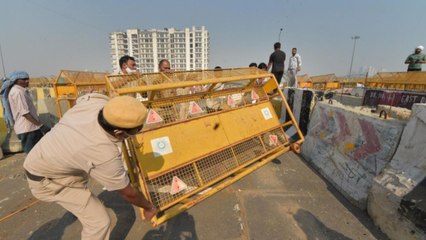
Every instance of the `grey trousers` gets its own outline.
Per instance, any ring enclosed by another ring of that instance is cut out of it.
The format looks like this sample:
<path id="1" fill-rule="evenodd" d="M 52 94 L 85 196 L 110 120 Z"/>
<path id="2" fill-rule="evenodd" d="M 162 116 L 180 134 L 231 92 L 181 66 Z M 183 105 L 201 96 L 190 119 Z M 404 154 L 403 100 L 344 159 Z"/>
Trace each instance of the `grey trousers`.
<path id="1" fill-rule="evenodd" d="M 297 76 L 297 69 L 288 69 L 289 76 L 290 78 L 287 85 L 289 87 L 293 87 L 297 88 L 298 86 L 297 79 L 296 74 Z"/>

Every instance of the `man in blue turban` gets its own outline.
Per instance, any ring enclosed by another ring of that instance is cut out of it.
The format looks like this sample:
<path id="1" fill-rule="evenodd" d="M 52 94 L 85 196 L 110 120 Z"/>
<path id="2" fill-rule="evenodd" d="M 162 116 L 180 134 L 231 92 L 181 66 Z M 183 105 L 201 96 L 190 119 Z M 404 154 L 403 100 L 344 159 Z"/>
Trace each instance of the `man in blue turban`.
<path id="1" fill-rule="evenodd" d="M 9 133 L 12 127 L 13 127 L 17 136 L 21 141 L 25 153 L 28 153 L 38 141 L 42 138 L 43 134 L 41 127 L 43 126 L 38 116 L 36 108 L 33 103 L 30 95 L 27 89 L 29 85 L 29 76 L 27 72 L 21 71 L 14 71 L 9 78 L 4 80 L 1 90 L 4 116 Z"/>

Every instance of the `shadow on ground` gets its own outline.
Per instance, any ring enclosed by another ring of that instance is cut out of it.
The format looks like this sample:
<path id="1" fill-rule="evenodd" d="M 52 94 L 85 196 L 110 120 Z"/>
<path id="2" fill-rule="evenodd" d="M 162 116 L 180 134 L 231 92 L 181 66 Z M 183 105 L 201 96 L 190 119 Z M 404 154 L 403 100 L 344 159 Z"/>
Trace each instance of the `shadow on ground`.
<path id="1" fill-rule="evenodd" d="M 330 193 L 343 205 L 358 219 L 361 224 L 363 224 L 376 239 L 389 239 L 385 234 L 381 232 L 377 226 L 376 227 L 366 211 L 360 211 L 360 209 L 354 205 L 339 192 L 314 166 L 310 165 L 308 161 L 301 156 L 299 157 L 303 160 L 302 162 L 309 168 L 319 176 L 325 182 Z"/>
<path id="2" fill-rule="evenodd" d="M 308 211 L 301 209 L 300 208 L 293 217 L 298 223 L 298 225 L 303 231 L 305 233 L 308 240 L 323 239 L 348 240 L 351 239 L 342 234 L 325 226 L 321 221 Z"/>
<path id="3" fill-rule="evenodd" d="M 166 239 L 175 240 L 173 239 L 180 240 L 197 240 L 198 238 L 195 229 L 195 224 L 194 217 L 187 213 L 188 212 L 184 212 L 179 215 L 169 220 L 164 224 L 157 229 L 148 231 L 142 239 L 143 240 L 161 240 Z"/>
<path id="4" fill-rule="evenodd" d="M 128 203 L 117 193 L 113 192 L 104 191 L 97 196 L 104 204 L 107 208 L 111 208 L 114 212 L 117 218 L 117 222 L 110 235 L 110 239 L 125 239 L 129 232 L 135 222 L 136 216 L 135 211 L 132 205 Z M 66 228 L 78 220 L 74 215 L 67 211 L 61 218 L 55 219 L 45 224 L 35 231 L 29 239 L 50 239 L 54 240 L 58 239 L 62 239 Z M 81 236 L 78 232 L 77 237 Z"/>

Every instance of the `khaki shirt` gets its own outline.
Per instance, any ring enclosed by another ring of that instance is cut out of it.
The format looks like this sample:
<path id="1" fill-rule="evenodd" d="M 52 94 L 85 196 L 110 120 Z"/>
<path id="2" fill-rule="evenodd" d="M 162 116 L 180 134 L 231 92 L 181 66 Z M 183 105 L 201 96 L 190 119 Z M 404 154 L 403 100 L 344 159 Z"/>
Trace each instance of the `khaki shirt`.
<path id="1" fill-rule="evenodd" d="M 35 175 L 51 178 L 62 178 L 68 176 L 89 176 L 104 186 L 107 190 L 112 191 L 122 189 L 129 184 L 129 179 L 123 165 L 121 149 L 122 142 L 113 137 L 103 130 L 98 123 L 97 118 L 99 112 L 108 101 L 108 97 L 100 94 L 88 94 L 78 99 L 76 105 L 67 112 L 60 121 L 51 131 L 44 136 L 28 155 L 24 163 L 24 168 L 31 173 Z"/>
<path id="2" fill-rule="evenodd" d="M 39 121 L 39 117 L 38 117 L 36 108 L 33 103 L 31 97 L 26 88 L 25 88 L 16 84 L 15 83 L 10 90 L 8 98 L 14 121 L 14 129 L 16 134 L 20 134 L 34 131 L 40 129 L 41 125 L 36 125 L 26 119 L 23 115 L 30 113 L 35 120 Z"/>

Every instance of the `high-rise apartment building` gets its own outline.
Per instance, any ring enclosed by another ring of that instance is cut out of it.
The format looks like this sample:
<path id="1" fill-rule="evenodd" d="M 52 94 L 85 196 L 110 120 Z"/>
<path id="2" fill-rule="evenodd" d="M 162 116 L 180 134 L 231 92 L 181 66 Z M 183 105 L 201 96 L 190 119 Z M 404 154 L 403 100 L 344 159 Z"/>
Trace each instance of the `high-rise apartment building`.
<path id="1" fill-rule="evenodd" d="M 158 71 L 158 62 L 163 59 L 169 59 L 172 70 L 200 70 L 208 68 L 209 52 L 209 34 L 203 25 L 202 27 L 185 28 L 184 30 L 178 30 L 174 28 L 166 28 L 162 30 L 153 29 L 149 30 L 129 29 L 125 32 L 112 32 L 110 35 L 110 41 L 112 60 L 112 67 L 114 72 L 120 71 L 119 60 L 122 56 L 127 55 L 134 57 L 139 71 L 145 73 Z"/>

